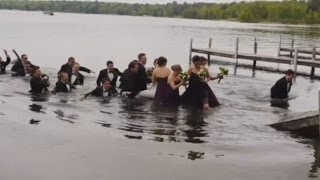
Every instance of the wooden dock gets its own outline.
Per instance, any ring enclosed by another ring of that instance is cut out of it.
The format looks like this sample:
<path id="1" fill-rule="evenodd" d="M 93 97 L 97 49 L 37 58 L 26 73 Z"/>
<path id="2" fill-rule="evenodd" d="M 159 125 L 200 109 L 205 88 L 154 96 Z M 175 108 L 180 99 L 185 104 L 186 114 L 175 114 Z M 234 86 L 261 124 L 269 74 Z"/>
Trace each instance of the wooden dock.
<path id="1" fill-rule="evenodd" d="M 235 60 L 235 72 L 238 65 L 238 60 L 240 59 L 249 60 L 253 60 L 252 70 L 255 71 L 257 61 L 273 63 L 282 64 L 286 64 L 293 65 L 293 70 L 297 73 L 297 66 L 306 66 L 311 67 L 310 75 L 312 79 L 314 76 L 315 68 L 320 68 L 320 58 L 316 57 L 320 55 L 320 50 L 316 47 L 309 48 L 307 49 L 303 48 L 293 47 L 294 41 L 293 39 L 290 48 L 280 46 L 282 41 L 280 36 L 278 52 L 277 56 L 265 55 L 261 55 L 257 54 L 257 42 L 256 37 L 254 40 L 253 53 L 249 53 L 239 52 L 239 38 L 236 38 L 234 50 L 224 50 L 211 48 L 212 44 L 212 38 L 209 39 L 209 43 L 208 48 L 193 48 L 193 41 L 191 38 L 190 47 L 190 56 L 189 63 L 191 64 L 192 53 L 206 54 L 208 58 L 210 65 L 210 56 L 216 56 L 220 57 L 231 58 Z"/>
<path id="2" fill-rule="evenodd" d="M 279 130 L 285 130 L 294 132 L 306 137 L 314 138 L 318 138 L 320 141 L 320 91 L 318 91 L 319 109 L 318 111 L 312 111 L 301 113 L 292 114 L 289 116 L 285 117 L 282 119 L 277 123 L 271 124 L 270 126 L 275 128 Z"/>
<path id="3" fill-rule="evenodd" d="M 318 138 L 319 136 L 319 112 L 317 111 L 311 111 L 303 113 L 292 114 L 288 117 L 286 117 L 282 119 L 277 123 L 271 124 L 270 126 L 276 129 L 281 130 L 291 131 L 295 133 L 297 133 L 303 136 L 313 138 Z"/>

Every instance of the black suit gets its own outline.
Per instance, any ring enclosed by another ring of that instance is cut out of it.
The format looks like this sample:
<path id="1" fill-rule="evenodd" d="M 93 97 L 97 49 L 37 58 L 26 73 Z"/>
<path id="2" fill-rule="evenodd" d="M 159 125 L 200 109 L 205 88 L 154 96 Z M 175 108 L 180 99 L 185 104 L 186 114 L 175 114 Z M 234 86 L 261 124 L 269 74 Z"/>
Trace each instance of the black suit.
<path id="1" fill-rule="evenodd" d="M 3 61 L 0 62 L 0 74 L 4 74 L 5 72 L 6 67 L 11 61 L 10 57 L 8 56 L 5 62 Z"/>
<path id="2" fill-rule="evenodd" d="M 68 87 L 66 86 L 68 86 L 67 83 L 63 82 L 64 81 L 59 80 L 56 84 L 55 90 L 54 91 L 55 93 L 62 92 L 68 93 L 69 91 Z M 71 89 L 70 90 L 71 92 Z"/>
<path id="3" fill-rule="evenodd" d="M 130 98 L 134 98 L 137 93 L 139 93 L 140 90 L 137 85 L 138 78 L 138 74 L 133 72 L 129 69 L 126 69 L 123 73 L 120 79 L 120 81 L 121 83 L 119 88 L 123 91 L 131 92 Z"/>
<path id="4" fill-rule="evenodd" d="M 118 76 L 120 76 L 123 74 L 116 68 L 114 68 L 113 71 L 113 75 L 114 75 L 113 79 L 110 79 L 108 75 L 108 69 L 104 69 L 100 71 L 99 75 L 96 82 L 97 84 L 97 86 L 101 86 L 101 83 L 104 78 L 108 78 L 111 82 L 112 88 L 113 86 L 115 89 L 116 85 L 116 84 Z"/>
<path id="5" fill-rule="evenodd" d="M 30 83 L 31 89 L 29 92 L 39 94 L 45 89 L 47 92 L 47 88 L 49 85 L 50 84 L 44 81 L 46 80 L 44 80 L 39 77 L 33 77 L 30 79 Z"/>
<path id="6" fill-rule="evenodd" d="M 285 76 L 283 78 L 279 79 L 276 83 L 271 89 L 271 98 L 274 99 L 284 99 L 288 98 L 288 93 L 290 92 L 291 88 L 292 82 L 288 82 Z"/>
<path id="7" fill-rule="evenodd" d="M 142 64 L 138 63 L 139 65 L 138 73 L 137 77 L 137 81 L 136 83 L 137 89 L 138 91 L 142 91 L 147 89 L 147 83 L 149 83 L 152 81 L 148 78 L 145 67 Z"/>
<path id="8" fill-rule="evenodd" d="M 71 73 L 69 75 L 68 73 L 69 81 L 73 87 L 77 85 L 83 85 L 84 83 L 84 77 L 81 73 L 77 73 L 77 75 L 75 75 Z M 71 77 L 72 79 L 72 75 L 77 77 L 76 78 L 74 81 L 75 82 L 70 82 L 72 81 Z"/>
<path id="9" fill-rule="evenodd" d="M 60 70 L 59 70 L 58 74 L 61 72 L 65 72 L 69 74 L 72 73 L 72 67 L 67 63 L 63 65 L 62 65 Z M 90 69 L 80 66 L 80 69 L 78 70 L 89 73 L 92 71 Z"/>
<path id="10" fill-rule="evenodd" d="M 104 94 L 104 90 L 102 86 L 97 86 L 99 87 L 95 87 L 97 88 L 95 89 L 89 93 L 86 94 L 85 97 L 90 96 L 88 95 L 99 97 L 105 97 L 103 96 Z M 113 95 L 112 94 L 112 93 L 109 89 L 108 93 L 108 97 Z"/>
<path id="11" fill-rule="evenodd" d="M 24 67 L 21 59 L 19 57 L 17 61 L 18 62 L 15 62 L 11 69 L 11 71 L 15 72 L 16 73 L 11 76 L 25 76 L 27 72 L 28 73 L 31 73 L 28 71 L 32 71 L 34 69 L 39 68 L 39 66 L 34 65 L 29 62 L 30 64 L 29 68 L 31 69 L 25 69 L 25 67 Z"/>

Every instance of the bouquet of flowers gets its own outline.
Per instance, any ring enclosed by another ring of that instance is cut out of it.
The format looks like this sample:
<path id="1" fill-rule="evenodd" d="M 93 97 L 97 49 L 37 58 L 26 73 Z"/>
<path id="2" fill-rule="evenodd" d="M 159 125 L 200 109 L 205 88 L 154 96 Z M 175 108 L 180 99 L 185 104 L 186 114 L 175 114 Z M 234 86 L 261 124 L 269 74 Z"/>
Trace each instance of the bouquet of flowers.
<path id="1" fill-rule="evenodd" d="M 189 74 L 186 72 L 182 72 L 182 74 L 181 72 L 179 76 L 182 81 L 187 81 L 189 78 Z"/>
<path id="2" fill-rule="evenodd" d="M 204 70 L 199 73 L 199 77 L 204 80 L 204 79 L 208 78 L 209 75 L 207 71 L 205 70 Z"/>
<path id="3" fill-rule="evenodd" d="M 223 77 L 228 75 L 228 69 L 223 67 L 219 67 L 220 73 L 219 72 L 220 77 L 218 83 L 222 80 L 220 79 L 223 79 Z"/>

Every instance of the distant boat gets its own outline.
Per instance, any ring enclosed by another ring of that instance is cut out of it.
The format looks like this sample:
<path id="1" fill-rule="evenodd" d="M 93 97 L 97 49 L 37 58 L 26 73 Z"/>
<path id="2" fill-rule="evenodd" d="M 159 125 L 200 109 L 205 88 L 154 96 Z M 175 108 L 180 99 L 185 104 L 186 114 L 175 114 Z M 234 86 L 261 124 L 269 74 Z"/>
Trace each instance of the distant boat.
<path id="1" fill-rule="evenodd" d="M 43 12 L 45 15 L 49 15 L 53 16 L 54 14 L 54 12 L 52 11 L 45 11 Z"/>

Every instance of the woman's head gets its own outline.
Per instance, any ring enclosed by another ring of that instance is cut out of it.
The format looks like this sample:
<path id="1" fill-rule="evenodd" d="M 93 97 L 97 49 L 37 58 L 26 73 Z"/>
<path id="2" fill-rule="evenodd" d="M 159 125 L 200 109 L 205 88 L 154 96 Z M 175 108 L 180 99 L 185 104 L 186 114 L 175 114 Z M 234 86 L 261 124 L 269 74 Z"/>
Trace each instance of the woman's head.
<path id="1" fill-rule="evenodd" d="M 208 62 L 207 58 L 206 58 L 203 56 L 200 57 L 201 64 L 202 66 L 206 66 Z"/>
<path id="2" fill-rule="evenodd" d="M 157 65 L 160 67 L 162 67 L 166 65 L 167 63 L 167 59 L 164 57 L 160 56 L 157 61 Z"/>
<path id="3" fill-rule="evenodd" d="M 182 71 L 182 69 L 180 65 L 178 64 L 171 66 L 171 70 L 172 70 L 174 74 L 180 74 Z"/>
<path id="4" fill-rule="evenodd" d="M 198 68 L 201 66 L 201 61 L 200 56 L 196 55 L 192 57 L 192 61 L 195 67 Z"/>

